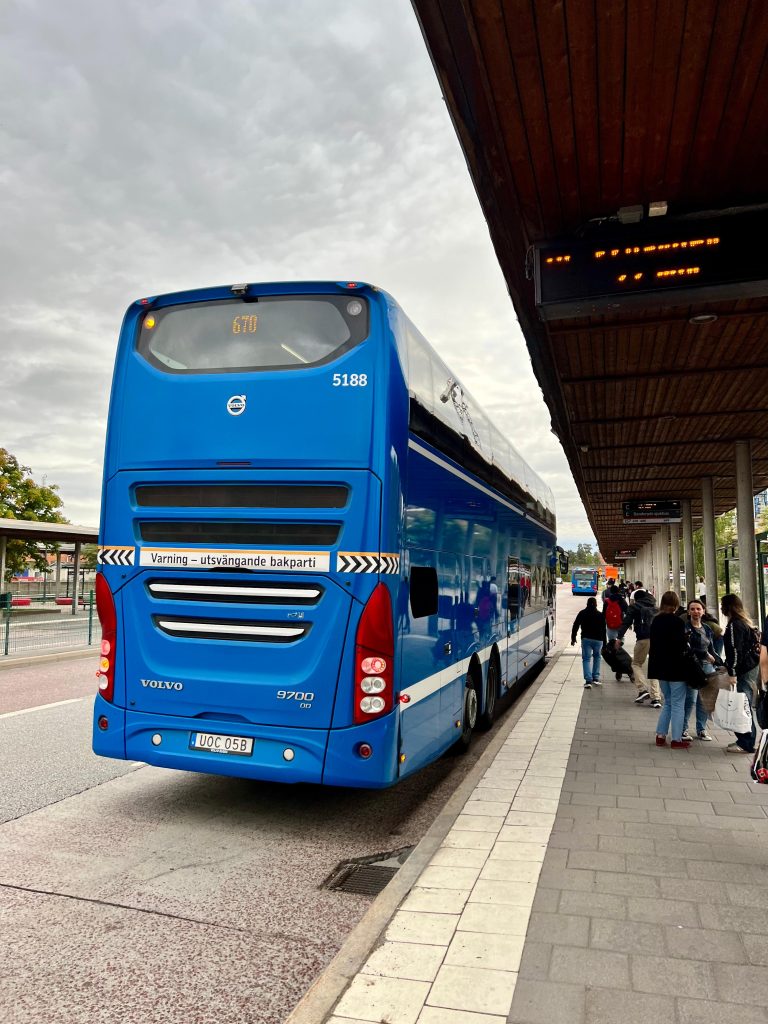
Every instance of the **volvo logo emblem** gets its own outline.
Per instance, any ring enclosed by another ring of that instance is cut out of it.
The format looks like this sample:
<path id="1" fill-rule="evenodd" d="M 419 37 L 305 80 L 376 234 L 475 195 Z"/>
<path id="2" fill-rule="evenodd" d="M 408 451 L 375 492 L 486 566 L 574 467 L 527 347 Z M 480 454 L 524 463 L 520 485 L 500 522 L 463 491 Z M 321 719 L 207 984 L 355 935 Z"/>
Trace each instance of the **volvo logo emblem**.
<path id="1" fill-rule="evenodd" d="M 234 395 L 230 397 L 227 403 L 227 411 L 234 416 L 239 416 L 245 411 L 246 405 L 246 395 Z"/>

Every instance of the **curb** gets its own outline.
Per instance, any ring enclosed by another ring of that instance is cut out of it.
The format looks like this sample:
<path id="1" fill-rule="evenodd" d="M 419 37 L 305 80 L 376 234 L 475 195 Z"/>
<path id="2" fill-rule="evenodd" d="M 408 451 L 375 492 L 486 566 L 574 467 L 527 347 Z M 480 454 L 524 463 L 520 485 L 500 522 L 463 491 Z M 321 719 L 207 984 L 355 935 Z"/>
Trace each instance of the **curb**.
<path id="1" fill-rule="evenodd" d="M 37 665 L 77 659 L 93 653 L 94 661 L 98 658 L 99 646 L 95 644 L 94 645 L 60 651 L 42 655 L 11 655 L 0 658 L 0 671 L 16 668 L 22 668 Z"/>
<path id="2" fill-rule="evenodd" d="M 395 912 L 408 894 L 452 827 L 462 808 L 553 667 L 564 652 L 558 650 L 509 711 L 507 719 L 471 770 L 448 800 L 436 819 L 400 869 L 351 932 L 335 956 L 287 1017 L 284 1024 L 323 1024 L 376 945 Z"/>

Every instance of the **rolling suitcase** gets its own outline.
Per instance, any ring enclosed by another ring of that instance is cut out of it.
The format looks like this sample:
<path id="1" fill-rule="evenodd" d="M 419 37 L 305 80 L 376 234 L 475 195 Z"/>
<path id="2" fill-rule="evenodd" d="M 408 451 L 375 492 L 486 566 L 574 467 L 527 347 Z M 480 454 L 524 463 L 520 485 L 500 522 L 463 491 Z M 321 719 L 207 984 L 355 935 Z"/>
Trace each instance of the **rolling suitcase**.
<path id="1" fill-rule="evenodd" d="M 627 676 L 630 681 L 634 679 L 630 655 L 625 651 L 618 641 L 611 641 L 602 645 L 601 653 L 603 658 L 615 674 L 617 680 L 621 680 L 622 676 Z"/>

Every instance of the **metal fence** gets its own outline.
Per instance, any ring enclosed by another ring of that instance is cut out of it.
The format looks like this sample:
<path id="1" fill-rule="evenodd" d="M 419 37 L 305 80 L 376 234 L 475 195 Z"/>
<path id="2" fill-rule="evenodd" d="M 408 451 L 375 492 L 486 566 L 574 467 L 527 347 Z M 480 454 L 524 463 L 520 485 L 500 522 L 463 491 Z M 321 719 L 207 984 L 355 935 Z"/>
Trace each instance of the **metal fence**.
<path id="1" fill-rule="evenodd" d="M 24 597 L 20 599 L 9 592 L 0 594 L 0 656 L 91 646 L 94 642 L 94 593 L 91 589 L 81 600 L 76 614 L 72 614 L 71 598 L 47 596 Z"/>

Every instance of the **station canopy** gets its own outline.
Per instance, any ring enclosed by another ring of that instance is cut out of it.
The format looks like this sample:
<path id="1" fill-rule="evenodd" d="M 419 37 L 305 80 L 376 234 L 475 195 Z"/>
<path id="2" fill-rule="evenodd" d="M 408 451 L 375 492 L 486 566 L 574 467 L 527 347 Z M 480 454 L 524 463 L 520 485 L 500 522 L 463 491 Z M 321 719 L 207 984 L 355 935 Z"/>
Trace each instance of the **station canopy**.
<path id="1" fill-rule="evenodd" d="M 98 528 L 69 524 L 49 523 L 40 521 L 5 518 L 0 518 L 0 537 L 5 537 L 10 540 L 38 541 L 46 544 L 67 543 L 96 543 L 98 539 Z"/>
<path id="2" fill-rule="evenodd" d="M 551 417 L 553 431 L 561 441 L 603 556 L 639 547 L 656 531 L 653 523 L 624 525 L 623 502 L 691 499 L 695 527 L 701 516 L 702 477 L 713 477 L 716 515 L 736 506 L 734 441 L 752 441 L 754 491 L 768 488 L 768 6 L 762 0 L 663 4 L 655 0 L 563 0 L 557 3 L 510 0 L 412 0 L 466 159 Z"/>

